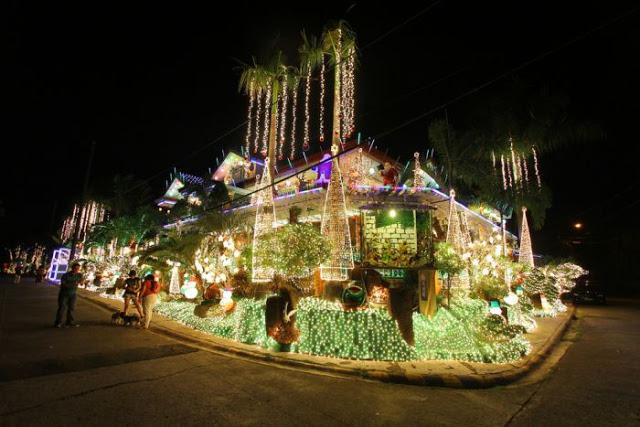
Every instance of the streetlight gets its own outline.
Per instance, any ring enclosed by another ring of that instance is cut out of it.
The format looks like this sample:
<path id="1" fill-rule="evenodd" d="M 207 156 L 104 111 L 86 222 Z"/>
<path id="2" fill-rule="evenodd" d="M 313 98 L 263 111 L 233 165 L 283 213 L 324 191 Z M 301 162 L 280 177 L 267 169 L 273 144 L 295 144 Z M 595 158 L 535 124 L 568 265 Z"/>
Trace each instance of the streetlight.
<path id="1" fill-rule="evenodd" d="M 583 226 L 583 224 L 579 222 L 578 222 L 573 225 L 573 226 L 575 229 L 580 230 Z"/>

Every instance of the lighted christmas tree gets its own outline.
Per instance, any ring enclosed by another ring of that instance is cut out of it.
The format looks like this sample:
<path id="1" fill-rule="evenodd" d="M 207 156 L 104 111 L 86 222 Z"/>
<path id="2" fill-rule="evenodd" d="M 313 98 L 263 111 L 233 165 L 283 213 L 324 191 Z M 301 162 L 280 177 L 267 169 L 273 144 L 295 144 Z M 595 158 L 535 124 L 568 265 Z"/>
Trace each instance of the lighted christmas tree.
<path id="1" fill-rule="evenodd" d="M 534 267 L 534 263 L 533 256 L 531 240 L 529 228 L 526 214 L 527 208 L 523 206 L 522 211 L 522 223 L 520 239 L 519 257 L 518 260 L 521 263 Z"/>
<path id="2" fill-rule="evenodd" d="M 458 255 L 462 256 L 466 247 L 462 229 L 461 228 L 460 219 L 457 211 L 455 197 L 455 190 L 450 189 L 449 213 L 446 240 L 454 249 Z M 464 289 L 468 289 L 470 284 L 468 271 L 464 268 L 457 276 L 451 279 L 451 284 L 452 288 Z"/>
<path id="3" fill-rule="evenodd" d="M 180 263 L 173 262 L 172 265 L 171 276 L 170 280 L 169 293 L 173 295 L 181 294 L 180 293 L 180 288 L 179 267 Z"/>
<path id="4" fill-rule="evenodd" d="M 464 249 L 464 239 L 463 239 L 460 221 L 457 211 L 455 199 L 455 190 L 451 189 L 450 191 L 449 208 L 448 225 L 447 229 L 446 242 L 452 245 L 456 251 L 461 255 Z"/>
<path id="5" fill-rule="evenodd" d="M 263 267 L 263 257 L 267 256 L 268 250 L 262 247 L 265 243 L 261 237 L 273 229 L 273 225 L 276 220 L 271 177 L 269 165 L 269 158 L 265 158 L 265 163 L 264 170 L 255 202 L 256 208 L 256 217 L 254 231 L 252 261 L 252 280 L 254 283 L 270 281 L 274 275 L 273 269 Z"/>
<path id="6" fill-rule="evenodd" d="M 330 245 L 329 249 L 330 255 L 325 263 L 321 264 L 321 279 L 339 281 L 349 279 L 348 270 L 354 268 L 352 248 L 344 192 L 343 181 L 337 157 L 333 157 L 331 175 L 327 190 L 322 218 L 321 233 L 329 239 Z M 338 146 L 334 144 L 331 149 L 334 156 L 338 154 Z"/>
<path id="7" fill-rule="evenodd" d="M 463 242 L 464 247 L 468 247 L 472 242 L 470 229 L 468 224 L 468 220 L 467 213 L 464 211 L 459 212 L 461 229 L 461 234 Z"/>
<path id="8" fill-rule="evenodd" d="M 415 160 L 414 169 L 414 178 L 413 187 L 416 188 L 423 187 L 425 186 L 425 182 L 420 163 L 419 158 L 419 153 L 415 151 L 414 156 Z"/>

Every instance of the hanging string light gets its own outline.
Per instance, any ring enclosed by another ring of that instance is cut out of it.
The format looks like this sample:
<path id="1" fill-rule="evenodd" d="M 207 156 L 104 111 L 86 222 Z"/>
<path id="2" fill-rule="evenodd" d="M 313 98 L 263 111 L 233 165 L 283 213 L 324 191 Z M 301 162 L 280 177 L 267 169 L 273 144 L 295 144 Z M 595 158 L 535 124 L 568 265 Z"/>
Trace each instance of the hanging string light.
<path id="1" fill-rule="evenodd" d="M 255 154 L 258 150 L 258 146 L 260 139 L 260 131 L 261 125 L 260 121 L 262 117 L 262 113 L 263 91 L 259 89 L 256 95 L 257 103 L 257 109 L 255 123 L 255 127 L 254 146 L 253 151 Z"/>
<path id="2" fill-rule="evenodd" d="M 340 90 L 341 94 L 340 105 L 340 112 L 341 118 L 340 122 L 341 126 L 341 136 L 345 139 L 347 134 L 348 118 L 347 106 L 348 102 L 347 100 L 348 96 L 347 77 L 347 61 L 340 61 Z"/>
<path id="3" fill-rule="evenodd" d="M 254 84 L 252 80 L 249 89 L 249 103 L 247 111 L 247 128 L 245 138 L 245 154 L 248 158 L 250 151 L 250 141 L 253 123 L 252 122 L 252 114 L 254 106 L 255 97 L 254 88 Z"/>
<path id="4" fill-rule="evenodd" d="M 266 156 L 268 151 L 268 140 L 269 134 L 270 116 L 272 97 L 272 90 L 270 82 L 267 90 L 264 101 L 264 125 L 262 139 L 262 144 L 261 153 Z"/>
<path id="5" fill-rule="evenodd" d="M 304 112 L 305 116 L 304 123 L 303 149 L 303 151 L 307 151 L 310 145 L 309 132 L 309 123 L 310 119 L 309 108 L 310 93 L 311 87 L 311 65 L 310 61 L 307 61 L 307 71 L 305 89 L 305 107 Z"/>
<path id="6" fill-rule="evenodd" d="M 275 145 L 274 149 L 274 153 L 278 154 L 280 144 L 279 131 L 281 125 L 280 116 L 281 108 L 282 94 L 280 90 L 275 101 L 275 128 L 273 140 Z"/>
<path id="7" fill-rule="evenodd" d="M 537 182 L 538 188 L 541 188 L 541 179 L 539 171 L 538 164 L 537 154 L 534 146 L 532 146 L 532 149 L 534 161 L 534 168 Z"/>
<path id="8" fill-rule="evenodd" d="M 523 159 L 518 152 L 517 154 L 516 152 L 516 157 L 518 168 L 518 173 L 520 178 L 519 183 L 521 191 L 522 190 L 524 190 L 524 177 L 523 164 Z"/>
<path id="9" fill-rule="evenodd" d="M 292 89 L 293 93 L 292 114 L 291 134 L 290 141 L 290 159 L 295 159 L 296 139 L 296 131 L 297 115 L 298 93 L 298 81 L 296 80 Z"/>
<path id="10" fill-rule="evenodd" d="M 319 139 L 322 143 L 324 141 L 325 127 L 324 121 L 325 111 L 324 98 L 325 100 L 325 65 L 324 54 L 322 54 L 321 66 L 320 73 L 320 106 L 319 127 L 320 127 L 319 131 L 320 135 L 319 134 Z"/>
<path id="11" fill-rule="evenodd" d="M 288 106 L 288 83 L 286 75 L 283 80 L 282 93 L 282 106 L 281 110 L 280 131 L 280 142 L 278 152 L 278 157 L 281 161 L 284 157 L 283 150 L 284 150 L 286 130 L 286 125 Z"/>
<path id="12" fill-rule="evenodd" d="M 507 157 L 506 163 L 507 175 L 507 180 L 508 186 L 509 188 L 513 188 L 512 176 L 511 165 L 510 161 Z"/>
<path id="13" fill-rule="evenodd" d="M 500 157 L 501 163 L 502 176 L 503 184 L 503 190 L 507 191 L 507 183 L 506 172 L 505 167 L 504 156 L 502 153 Z"/>
<path id="14" fill-rule="evenodd" d="M 518 178 L 517 167 L 514 149 L 513 148 L 513 140 L 511 136 L 509 138 L 510 145 L 511 159 L 512 165 L 513 179 L 513 183 L 514 187 L 517 186 Z"/>
<path id="15" fill-rule="evenodd" d="M 522 155 L 522 162 L 523 166 L 524 178 L 526 184 L 528 187 L 529 181 L 528 168 L 527 163 L 527 159 L 524 153 Z"/>
<path id="16" fill-rule="evenodd" d="M 349 97 L 349 116 L 348 137 L 354 134 L 355 128 L 355 48 L 351 47 L 349 55 L 348 71 Z"/>

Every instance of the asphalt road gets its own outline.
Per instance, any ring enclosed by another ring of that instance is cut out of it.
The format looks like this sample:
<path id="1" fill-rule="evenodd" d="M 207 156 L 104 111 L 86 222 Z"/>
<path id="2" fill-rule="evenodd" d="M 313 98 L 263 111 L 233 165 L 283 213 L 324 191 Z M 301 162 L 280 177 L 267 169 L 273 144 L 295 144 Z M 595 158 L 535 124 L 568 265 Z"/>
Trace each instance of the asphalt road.
<path id="1" fill-rule="evenodd" d="M 640 301 L 612 300 L 607 307 L 579 307 L 578 318 L 550 361 L 533 375 L 513 385 L 483 390 L 464 390 L 400 385 L 314 374 L 222 356 L 188 346 L 153 332 L 110 325 L 110 312 L 79 298 L 77 313 L 80 328 L 56 329 L 52 327 L 56 305 L 57 287 L 35 286 L 28 278 L 21 285 L 0 282 L 0 426 L 75 425 L 334 425 L 509 425 L 514 426 L 599 425 L 640 426 Z"/>

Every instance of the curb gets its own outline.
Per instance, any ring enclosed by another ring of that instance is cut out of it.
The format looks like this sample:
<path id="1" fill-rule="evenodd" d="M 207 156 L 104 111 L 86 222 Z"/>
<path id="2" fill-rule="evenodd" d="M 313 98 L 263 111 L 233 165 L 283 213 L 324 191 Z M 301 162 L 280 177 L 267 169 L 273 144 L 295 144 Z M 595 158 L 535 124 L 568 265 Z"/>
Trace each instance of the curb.
<path id="1" fill-rule="evenodd" d="M 567 316 L 563 324 L 552 333 L 539 350 L 523 359 L 522 365 L 499 373 L 489 374 L 442 374 L 392 373 L 379 370 L 368 370 L 335 366 L 331 366 L 283 357 L 266 351 L 244 349 L 213 342 L 217 339 L 213 335 L 210 339 L 200 339 L 171 329 L 156 325 L 150 326 L 152 331 L 180 341 L 206 348 L 213 352 L 224 355 L 230 355 L 260 363 L 283 365 L 292 368 L 359 378 L 383 382 L 411 385 L 472 389 L 488 388 L 509 384 L 521 379 L 533 371 L 547 359 L 570 326 L 575 314 L 576 306 L 568 307 Z M 89 291 L 82 291 L 78 294 L 84 299 L 103 308 L 113 311 L 114 307 Z"/>

